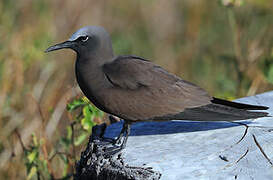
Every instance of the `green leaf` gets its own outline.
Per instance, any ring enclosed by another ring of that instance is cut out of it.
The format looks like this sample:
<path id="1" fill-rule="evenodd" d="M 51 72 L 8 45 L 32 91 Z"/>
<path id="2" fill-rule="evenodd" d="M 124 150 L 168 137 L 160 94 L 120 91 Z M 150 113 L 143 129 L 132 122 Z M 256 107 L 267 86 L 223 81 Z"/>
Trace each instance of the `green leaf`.
<path id="1" fill-rule="evenodd" d="M 92 127 L 96 124 L 93 121 L 95 117 L 94 113 L 91 111 L 90 106 L 86 106 L 83 108 L 83 112 L 84 118 L 82 118 L 81 123 L 82 127 L 89 132 L 91 132 Z"/>
<path id="2" fill-rule="evenodd" d="M 30 152 L 27 156 L 27 158 L 30 164 L 31 163 L 35 161 L 35 160 L 38 156 L 38 152 L 37 151 L 34 151 Z"/>
<path id="3" fill-rule="evenodd" d="M 30 171 L 27 177 L 27 180 L 30 180 L 37 172 L 37 168 L 34 166 L 33 166 Z"/>
<path id="4" fill-rule="evenodd" d="M 77 146 L 83 143 L 86 138 L 87 138 L 89 133 L 82 133 L 81 135 L 77 137 L 74 143 L 75 146 Z"/>
<path id="5" fill-rule="evenodd" d="M 33 132 L 32 136 L 32 140 L 35 147 L 38 147 L 39 145 L 38 140 L 35 134 Z"/>
<path id="6" fill-rule="evenodd" d="M 89 106 L 88 104 L 89 108 L 96 118 L 97 117 L 103 117 L 104 113 L 104 112 L 100 110 L 94 106 L 93 106 L 89 104 Z"/>
<path id="7" fill-rule="evenodd" d="M 60 144 L 66 148 L 70 148 L 68 147 L 72 144 L 71 141 L 72 143 L 71 139 L 68 139 L 64 137 L 61 137 L 60 140 Z"/>
<path id="8" fill-rule="evenodd" d="M 90 102 L 88 98 L 84 96 L 84 97 L 81 98 L 81 100 L 87 104 L 90 104 Z"/>
<path id="9" fill-rule="evenodd" d="M 71 102 L 72 103 L 67 104 L 67 110 L 71 112 L 72 111 L 86 104 L 87 103 L 83 101 L 82 98 L 80 99 L 76 99 Z"/>
<path id="10" fill-rule="evenodd" d="M 67 139 L 71 139 L 72 137 L 72 130 L 71 126 L 68 126 L 67 129 Z"/>

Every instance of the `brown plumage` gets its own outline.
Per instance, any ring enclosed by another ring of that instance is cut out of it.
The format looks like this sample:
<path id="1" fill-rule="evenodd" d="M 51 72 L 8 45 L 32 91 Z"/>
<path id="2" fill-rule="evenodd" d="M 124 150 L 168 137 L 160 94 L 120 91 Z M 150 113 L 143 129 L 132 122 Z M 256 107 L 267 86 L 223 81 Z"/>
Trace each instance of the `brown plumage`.
<path id="1" fill-rule="evenodd" d="M 141 120 L 148 120 L 153 118 L 183 112 L 187 108 L 192 108 L 202 106 L 211 103 L 211 97 L 204 90 L 169 73 L 160 67 L 150 62 L 134 56 L 122 56 L 116 58 L 110 63 L 108 63 L 103 66 L 103 70 L 107 78 L 112 85 L 109 93 L 103 98 L 109 103 L 113 103 L 115 106 L 108 107 L 111 112 L 112 113 L 125 119 L 134 121 Z"/>
<path id="2" fill-rule="evenodd" d="M 109 35 L 102 27 L 90 26 L 81 29 L 74 33 L 68 41 L 52 46 L 45 51 L 47 52 L 64 48 L 70 48 L 77 52 L 77 57 L 75 69 L 77 80 L 82 91 L 97 107 L 106 112 L 117 116 L 124 119 L 126 122 L 171 120 L 175 119 L 180 120 L 215 121 L 231 121 L 263 117 L 267 116 L 267 113 L 262 111 L 254 112 L 250 110 L 265 110 L 269 108 L 262 106 L 257 106 L 233 102 L 211 97 L 205 90 L 170 73 L 149 61 L 139 57 L 130 55 L 126 56 L 114 56 L 111 40 Z"/>
<path id="3" fill-rule="evenodd" d="M 108 106 L 111 113 L 128 120 L 134 121 L 151 120 L 170 120 L 174 119 L 208 121 L 229 121 L 252 118 L 261 117 L 266 116 L 267 113 L 255 112 L 250 112 L 246 110 L 262 110 L 267 109 L 266 107 L 249 105 L 223 100 L 209 96 L 207 92 L 201 88 L 174 75 L 169 73 L 162 68 L 142 58 L 134 56 L 119 56 L 109 63 L 103 65 L 103 70 L 107 78 L 112 85 L 111 89 L 108 94 L 104 97 L 107 104 L 113 103 L 113 106 Z"/>

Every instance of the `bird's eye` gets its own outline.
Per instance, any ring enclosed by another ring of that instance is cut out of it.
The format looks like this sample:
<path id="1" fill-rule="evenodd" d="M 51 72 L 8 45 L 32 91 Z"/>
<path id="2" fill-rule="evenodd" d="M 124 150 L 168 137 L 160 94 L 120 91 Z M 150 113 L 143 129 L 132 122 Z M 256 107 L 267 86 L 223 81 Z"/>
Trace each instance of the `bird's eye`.
<path id="1" fill-rule="evenodd" d="M 85 42 L 90 38 L 87 36 L 81 36 L 80 38 L 79 36 L 79 40 L 83 42 Z"/>

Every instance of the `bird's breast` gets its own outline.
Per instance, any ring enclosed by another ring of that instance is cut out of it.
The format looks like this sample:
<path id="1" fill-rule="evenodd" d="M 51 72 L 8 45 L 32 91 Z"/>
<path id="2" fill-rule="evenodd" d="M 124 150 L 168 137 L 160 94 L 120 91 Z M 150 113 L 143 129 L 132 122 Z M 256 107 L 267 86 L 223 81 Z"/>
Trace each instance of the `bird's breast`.
<path id="1" fill-rule="evenodd" d="M 80 88 L 84 94 L 95 106 L 104 111 L 106 111 L 106 110 L 103 104 L 103 91 L 104 87 L 103 78 L 99 69 L 95 69 L 90 66 L 85 65 L 84 67 L 80 64 L 76 62 L 75 70 L 76 78 Z"/>

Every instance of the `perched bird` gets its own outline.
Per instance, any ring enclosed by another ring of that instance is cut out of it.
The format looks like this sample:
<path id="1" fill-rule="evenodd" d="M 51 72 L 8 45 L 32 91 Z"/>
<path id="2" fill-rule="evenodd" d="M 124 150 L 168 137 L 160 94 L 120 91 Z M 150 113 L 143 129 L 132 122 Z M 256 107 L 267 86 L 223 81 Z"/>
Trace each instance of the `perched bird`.
<path id="1" fill-rule="evenodd" d="M 210 96 L 206 91 L 192 83 L 186 81 L 175 75 L 168 72 L 161 67 L 141 57 L 131 55 L 115 56 L 112 49 L 111 38 L 104 28 L 96 26 L 88 26 L 80 29 L 73 34 L 68 41 L 50 47 L 45 51 L 48 52 L 69 47 L 77 53 L 77 57 L 75 66 L 76 78 L 81 89 L 88 99 L 96 106 L 103 111 L 124 119 L 124 125 L 116 143 L 120 143 L 122 148 L 125 146 L 130 128 L 131 122 L 148 121 L 185 120 L 200 121 L 232 121 L 258 118 L 267 116 L 268 113 L 259 111 L 249 111 L 252 110 L 265 110 L 269 107 L 245 104 L 228 101 Z"/>

